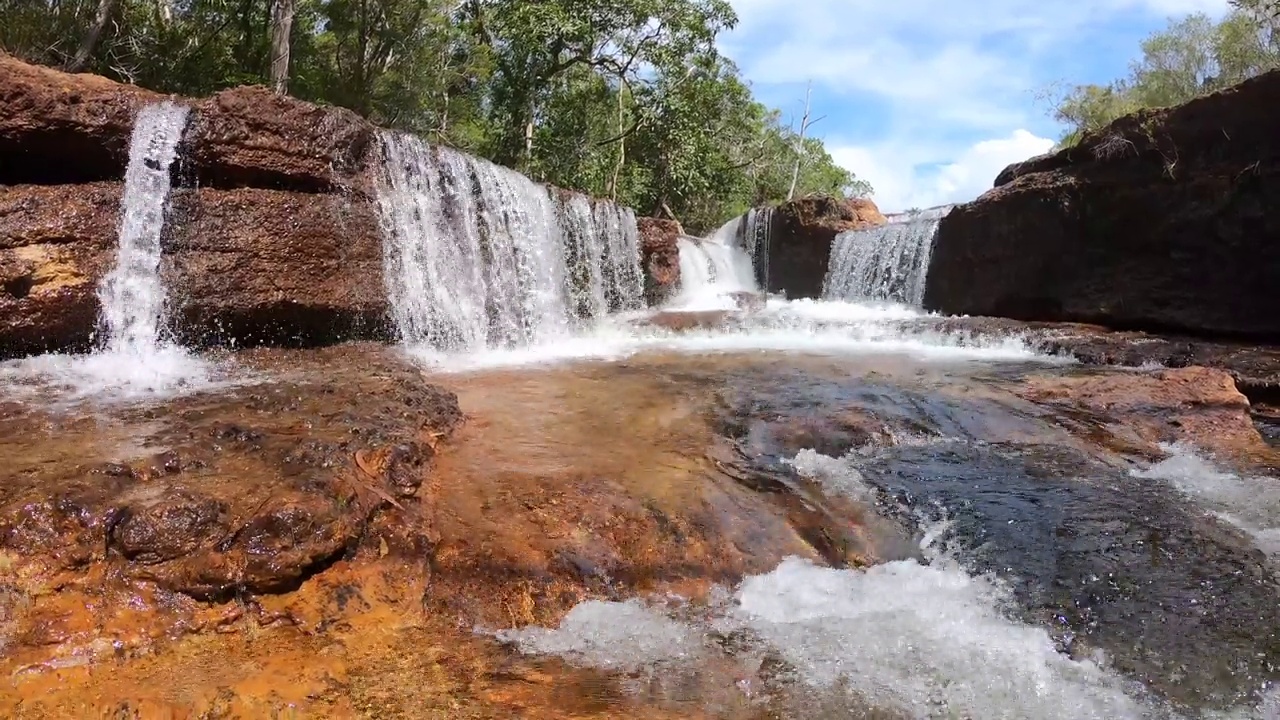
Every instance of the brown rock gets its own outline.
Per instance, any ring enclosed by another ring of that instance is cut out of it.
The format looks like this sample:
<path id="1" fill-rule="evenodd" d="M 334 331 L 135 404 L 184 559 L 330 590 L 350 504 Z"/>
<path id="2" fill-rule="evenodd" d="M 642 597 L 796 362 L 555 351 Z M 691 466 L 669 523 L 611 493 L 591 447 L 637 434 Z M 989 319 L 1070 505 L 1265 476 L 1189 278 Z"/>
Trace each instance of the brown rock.
<path id="1" fill-rule="evenodd" d="M 0 184 L 83 182 L 123 177 L 134 116 L 139 106 L 163 98 L 154 93 L 89 74 L 70 74 L 27 64 L 0 52 Z"/>
<path id="2" fill-rule="evenodd" d="M 925 296 L 925 308 L 951 314 L 994 315 L 1026 320 L 1087 322 L 1117 328 L 1271 340 L 1280 337 L 1275 288 L 1280 287 L 1280 214 L 1271 210 L 1280 205 L 1280 141 L 1275 131 L 1274 108 L 1280 105 L 1280 72 L 1275 71 L 1180 106 L 1129 115 L 1086 137 L 1077 146 L 1011 166 L 998 178 L 997 186 L 973 202 L 955 207 L 941 222 L 935 242 Z"/>
<path id="3" fill-rule="evenodd" d="M 640 216 L 637 220 L 641 241 L 642 266 L 644 273 L 646 301 L 652 306 L 660 305 L 678 291 L 680 280 L 679 252 L 677 240 L 684 232 L 678 221 Z"/>
<path id="4" fill-rule="evenodd" d="M 0 186 L 0 358 L 87 345 L 97 319 L 96 282 L 110 269 L 118 219 L 119 185 L 115 183 L 93 183 L 74 186 Z"/>
<path id="5" fill-rule="evenodd" d="M 884 224 L 886 219 L 870 199 L 850 199 L 816 196 L 794 200 L 778 206 L 772 214 L 769 246 L 767 291 L 773 293 L 783 293 L 789 298 L 819 298 L 830 258 L 832 243 L 837 234 L 850 230 L 863 229 Z"/>
<path id="6" fill-rule="evenodd" d="M 385 337 L 387 332 L 380 229 L 373 204 L 336 194 L 300 193 L 257 189 L 222 190 L 203 188 L 173 191 L 162 269 L 170 291 L 171 322 L 184 342 L 201 344 L 234 342 L 240 346 L 264 344 L 315 344 L 360 337 Z M 0 357 L 88 346 L 98 318 L 97 282 L 113 267 L 122 186 L 118 183 L 0 187 Z"/>
<path id="7" fill-rule="evenodd" d="M 166 271 L 180 336 L 189 342 L 210 343 L 309 345 L 359 337 L 387 337 L 387 300 L 383 279 L 381 235 L 374 205 L 335 194 L 303 193 L 256 189 L 220 190 L 205 188 L 175 192 L 172 215 L 173 247 Z"/>
<path id="8" fill-rule="evenodd" d="M 367 184 L 356 179 L 370 152 L 374 136 L 374 127 L 352 111 L 341 108 L 316 105 L 276 94 L 263 87 L 240 87 L 221 92 L 197 104 L 190 132 L 191 160 L 201 185 L 274 188 L 315 192 L 350 189 L 368 192 Z"/>
<path id="9" fill-rule="evenodd" d="M 1094 418 L 1082 427 L 1102 425 L 1114 430 L 1124 428 L 1151 445 L 1146 451 L 1155 455 L 1154 443 L 1187 441 L 1225 458 L 1247 463 L 1269 463 L 1270 452 L 1249 416 L 1249 401 L 1237 389 L 1230 375 L 1221 370 L 1199 367 L 1189 367 L 1146 373 L 1116 374 L 1076 377 L 1049 376 L 1028 378 L 1021 394 L 1037 403 L 1066 405 L 1089 412 Z"/>

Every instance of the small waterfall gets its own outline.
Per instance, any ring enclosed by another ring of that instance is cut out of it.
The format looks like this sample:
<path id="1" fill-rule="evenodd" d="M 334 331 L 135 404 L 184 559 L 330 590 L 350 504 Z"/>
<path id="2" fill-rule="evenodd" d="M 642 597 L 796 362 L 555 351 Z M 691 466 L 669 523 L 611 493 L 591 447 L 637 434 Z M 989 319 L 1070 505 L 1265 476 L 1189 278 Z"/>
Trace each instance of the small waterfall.
<path id="1" fill-rule="evenodd" d="M 744 245 L 748 247 L 755 264 L 755 277 L 758 285 L 765 293 L 769 292 L 769 266 L 774 208 L 770 207 L 750 209 L 746 215 Z"/>
<path id="2" fill-rule="evenodd" d="M 901 302 L 913 306 L 920 306 L 923 301 L 926 277 L 934 239 L 940 221 L 953 206 L 942 206 L 891 217 L 887 224 L 875 228 L 843 232 L 835 238 L 827 275 L 824 282 L 824 298 L 830 300 L 880 300 Z"/>
<path id="3" fill-rule="evenodd" d="M 678 239 L 681 276 L 681 289 L 671 304 L 676 308 L 693 311 L 702 310 L 731 309 L 737 306 L 731 294 L 738 293 L 754 293 L 758 289 L 751 256 L 740 244 L 748 225 L 746 215 L 731 220 L 705 239 L 682 237 Z"/>
<path id="4" fill-rule="evenodd" d="M 177 147 L 187 122 L 189 107 L 166 102 L 145 106 L 139 111 L 133 128 L 122 201 L 122 212 L 115 266 L 102 280 L 98 289 L 106 352 L 144 359 L 156 356 L 161 347 L 160 328 L 167 293 L 159 275 L 165 204 L 170 190 L 170 167 L 177 155 Z"/>
<path id="5" fill-rule="evenodd" d="M 562 196 L 510 169 L 443 147 L 430 146 L 414 136 L 387 132 L 380 135 L 385 164 L 378 198 L 384 241 L 385 275 L 394 319 L 403 342 L 447 352 L 476 352 L 487 349 L 531 346 L 566 336 L 581 325 L 613 311 L 639 309 L 643 293 L 635 215 L 612 204 L 566 194 Z"/>

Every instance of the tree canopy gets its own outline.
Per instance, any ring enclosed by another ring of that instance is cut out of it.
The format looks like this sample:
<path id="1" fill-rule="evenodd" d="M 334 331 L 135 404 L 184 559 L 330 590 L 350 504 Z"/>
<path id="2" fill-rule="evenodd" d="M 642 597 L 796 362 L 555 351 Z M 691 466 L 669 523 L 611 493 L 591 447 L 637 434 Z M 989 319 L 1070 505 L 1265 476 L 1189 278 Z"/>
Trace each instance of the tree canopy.
<path id="1" fill-rule="evenodd" d="M 871 187 L 835 164 L 822 143 L 756 100 L 736 67 L 716 49 L 715 38 L 738 22 L 727 0 L 207 0 L 0 0 L 0 47 L 29 61 L 99 74 L 167 93 L 201 95 L 240 84 L 265 84 L 303 99 L 348 107 L 380 125 L 410 131 L 521 170 L 539 180 L 617 200 L 650 214 L 672 214 L 694 231 L 708 229 L 751 206 L 786 199 L 796 174 L 795 193 L 865 195 Z"/>
<path id="2" fill-rule="evenodd" d="M 1131 64 L 1128 75 L 1107 85 L 1077 85 L 1055 98 L 1051 114 L 1067 127 L 1061 145 L 1073 145 L 1083 133 L 1102 128 L 1121 116 L 1140 109 L 1171 106 L 1229 86 L 1280 66 L 1280 0 L 1232 0 L 1233 10 L 1217 23 L 1204 13 L 1170 21 L 1167 28 L 1148 37 L 1141 45 L 1141 57 Z"/>

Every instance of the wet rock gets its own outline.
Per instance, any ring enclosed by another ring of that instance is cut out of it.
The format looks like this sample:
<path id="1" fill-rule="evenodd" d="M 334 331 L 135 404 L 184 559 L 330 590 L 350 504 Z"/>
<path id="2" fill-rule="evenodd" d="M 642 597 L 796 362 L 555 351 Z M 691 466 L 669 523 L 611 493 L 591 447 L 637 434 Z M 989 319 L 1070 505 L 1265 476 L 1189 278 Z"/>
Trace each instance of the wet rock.
<path id="1" fill-rule="evenodd" d="M 155 496 L 148 502 L 138 502 L 125 506 L 118 514 L 108 542 L 130 562 L 147 565 L 187 556 L 224 538 L 230 530 L 227 504 L 187 491 L 176 489 L 164 489 L 162 495 Z"/>
<path id="2" fill-rule="evenodd" d="M 119 186 L 113 183 L 92 183 L 74 186 L 0 185 L 0 357 L 42 352 L 55 348 L 86 345 L 97 321 L 96 281 L 109 270 L 117 225 Z"/>
<path id="3" fill-rule="evenodd" d="M 184 342 L 200 344 L 273 345 L 315 345 L 356 338 L 386 338 L 389 334 L 386 293 L 382 273 L 382 241 L 374 206 L 335 194 L 315 194 L 256 189 L 222 190 L 203 188 L 174 192 L 172 217 L 173 239 L 164 274 L 173 292 L 174 324 Z"/>
<path id="4" fill-rule="evenodd" d="M 163 423 L 152 425 L 154 411 L 126 411 L 123 420 L 165 451 L 128 462 L 101 463 L 87 481 L 80 466 L 99 429 L 95 423 L 67 428 L 58 423 L 39 423 L 32 440 L 54 454 L 28 467 L 20 455 L 13 480 L 0 490 L 0 548 L 37 578 L 54 571 L 89 568 L 103 559 L 117 561 L 119 577 L 152 583 L 166 591 L 202 599 L 284 591 L 356 548 L 371 520 L 385 508 L 403 507 L 429 477 L 436 447 L 463 423 L 455 394 L 422 381 L 418 371 L 378 352 L 336 380 L 328 366 L 320 379 L 260 383 L 241 395 L 215 392 L 171 401 Z"/>
<path id="5" fill-rule="evenodd" d="M 223 190 L 206 188 L 173 192 L 162 271 L 170 288 L 171 323 L 181 341 L 191 344 L 312 345 L 362 337 L 385 338 L 388 334 L 386 297 L 382 274 L 381 238 L 373 205 L 330 194 L 310 194 L 257 189 Z M 89 345 L 98 315 L 97 283 L 112 268 L 122 186 L 117 183 L 0 188 L 0 357 Z"/>
<path id="6" fill-rule="evenodd" d="M 1091 413 L 1095 422 L 1107 427 L 1131 432 L 1151 446 L 1144 450 L 1154 458 L 1162 453 L 1153 446 L 1158 443 L 1185 442 L 1210 450 L 1222 458 L 1253 463 L 1270 463 L 1272 454 L 1255 427 L 1250 416 L 1248 399 L 1238 391 L 1231 376 L 1224 371 L 1200 367 L 1189 367 L 1141 373 L 1114 373 L 1087 375 L 1080 377 L 1029 377 L 1021 393 L 1037 403 L 1067 405 Z M 1119 449 L 1131 451 L 1144 449 L 1133 445 Z"/>
<path id="7" fill-rule="evenodd" d="M 767 292 L 784 294 L 789 298 L 820 298 L 835 236 L 842 232 L 873 227 L 883 224 L 887 221 L 872 201 L 864 198 L 848 199 L 818 196 L 798 199 L 779 205 L 772 214 L 769 244 Z"/>
<path id="8" fill-rule="evenodd" d="M 223 91 L 197 104 L 189 135 L 193 170 L 200 185 L 224 188 L 245 187 L 270 188 L 308 192 L 328 192 L 341 189 L 368 190 L 367 184 L 356 180 L 373 142 L 374 127 L 353 112 L 343 108 L 315 105 L 276 94 L 264 87 L 241 87 Z"/>
<path id="9" fill-rule="evenodd" d="M 76 183 L 115 179 L 123 177 L 134 115 L 139 107 L 163 97 L 136 87 L 122 85 L 98 76 L 83 74 L 73 75 L 24 63 L 8 55 L 0 54 L 0 179 L 0 185 Z"/>
<path id="10" fill-rule="evenodd" d="M 640 234 L 642 267 L 644 274 L 646 302 L 651 306 L 658 306 L 673 296 L 679 290 L 680 276 L 678 238 L 684 234 L 678 221 L 648 217 L 638 217 L 637 222 Z"/>
<path id="11" fill-rule="evenodd" d="M 1132 331 L 1114 331 L 1100 326 L 1071 323 L 1022 322 L 1005 318 L 981 317 L 928 318 L 914 323 L 920 328 L 973 337 L 1017 337 L 1039 351 L 1072 357 L 1088 365 L 1139 367 L 1145 366 L 1184 367 L 1195 365 L 1219 369 L 1229 373 L 1240 390 L 1248 397 L 1267 398 L 1280 391 L 1280 350 L 1272 346 L 1220 341 L 1173 335 L 1156 335 Z"/>
<path id="12" fill-rule="evenodd" d="M 1280 285 L 1280 215 L 1269 210 L 1280 203 L 1280 150 L 1271 109 L 1280 103 L 1280 72 L 1271 72 L 1225 90 L 1171 108 L 1138 112 L 1084 137 L 1079 145 L 1010 167 L 998 179 L 997 186 L 973 202 L 955 207 L 942 221 L 936 236 L 924 300 L 926 308 L 950 314 L 991 315 L 1026 320 L 1088 322 L 1117 328 L 1270 341 L 1280 337 L 1280 316 L 1274 310 L 1274 289 Z"/>

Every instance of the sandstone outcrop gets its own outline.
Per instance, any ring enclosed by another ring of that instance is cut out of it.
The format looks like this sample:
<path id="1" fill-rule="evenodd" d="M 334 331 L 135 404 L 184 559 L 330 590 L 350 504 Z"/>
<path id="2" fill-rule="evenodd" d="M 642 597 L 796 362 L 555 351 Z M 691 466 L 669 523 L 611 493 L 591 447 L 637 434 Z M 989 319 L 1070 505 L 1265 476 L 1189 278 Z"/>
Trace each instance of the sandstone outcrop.
<path id="1" fill-rule="evenodd" d="M 118 717 L 228 712 L 227 704 L 248 716 L 271 716 L 274 701 L 323 717 L 432 717 L 443 706 L 451 717 L 563 717 L 564 702 L 579 702 L 578 680 L 617 695 L 611 712 L 584 710 L 574 717 L 614 717 L 632 701 L 616 689 L 619 678 L 516 658 L 483 632 L 536 624 L 553 628 L 579 602 L 676 593 L 696 599 L 795 555 L 840 568 L 879 560 L 873 514 L 853 503 L 823 496 L 777 468 L 761 470 L 717 431 L 740 411 L 712 423 L 715 387 L 677 373 L 620 371 L 617 366 L 550 369 L 532 378 L 500 373 L 457 379 L 457 394 L 425 381 L 419 369 L 382 344 L 350 343 L 322 350 L 245 350 L 237 360 L 263 381 L 174 398 L 161 407 L 114 408 L 107 423 L 30 404 L 0 403 L 0 474 L 11 479 L 0 491 L 0 669 L 14 684 L 0 699 L 4 716 L 80 717 L 128 706 Z M 654 714 L 642 704 L 629 717 L 691 717 L 686 713 Z M 558 701 L 551 687 L 574 687 Z M 600 437 L 625 437 L 626 443 L 600 443 Z M 619 392 L 637 400 L 617 404 Z"/>
<path id="2" fill-rule="evenodd" d="M 789 298 L 820 298 L 831 254 L 832 243 L 836 235 L 846 231 L 869 228 L 884 224 L 886 219 L 870 199 L 847 199 L 819 196 L 803 198 L 784 203 L 774 208 L 770 222 L 767 265 L 768 269 L 767 292 L 783 293 Z"/>
<path id="3" fill-rule="evenodd" d="M 228 89 L 205 99 L 167 98 L 192 108 L 171 174 L 173 183 L 162 242 L 161 271 L 168 281 L 167 329 L 185 344 L 312 345 L 350 339 L 385 339 L 390 335 L 376 194 L 380 156 L 376 128 L 351 111 L 281 97 L 260 86 Z M 92 346 L 98 319 L 97 283 L 112 266 L 133 119 L 141 106 L 166 97 L 92 75 L 63 73 L 0 55 L 0 359 L 48 351 L 83 350 Z M 678 281 L 678 255 L 674 238 L 647 232 L 645 265 L 650 297 L 663 298 Z"/>
<path id="4" fill-rule="evenodd" d="M 955 207 L 941 222 L 935 242 L 925 296 L 925 308 L 951 314 L 993 315 L 1025 320 L 1086 322 L 1117 328 L 1270 341 L 1280 338 L 1276 288 L 1280 287 L 1280 183 L 1280 138 L 1275 131 L 1275 108 L 1280 107 L 1280 71 L 1276 71 L 1173 108 L 1138 112 L 1086 136 L 1078 145 L 1008 167 L 997 179 L 997 186 L 973 202 Z"/>
<path id="5" fill-rule="evenodd" d="M 680 272 L 678 238 L 685 233 L 679 222 L 667 219 L 647 217 L 638 217 L 637 222 L 640 234 L 642 268 L 645 281 L 645 299 L 652 306 L 659 306 L 678 292 L 680 283 Z"/>

